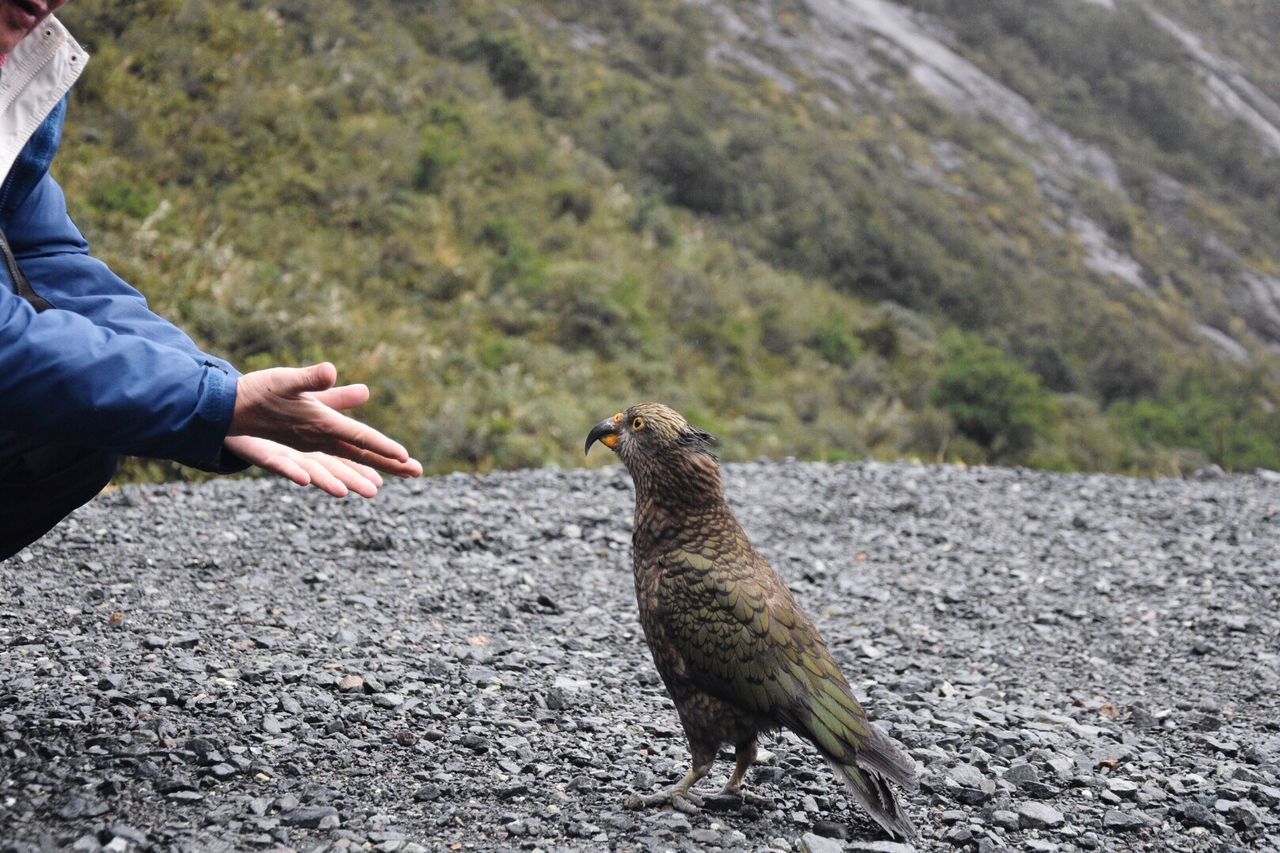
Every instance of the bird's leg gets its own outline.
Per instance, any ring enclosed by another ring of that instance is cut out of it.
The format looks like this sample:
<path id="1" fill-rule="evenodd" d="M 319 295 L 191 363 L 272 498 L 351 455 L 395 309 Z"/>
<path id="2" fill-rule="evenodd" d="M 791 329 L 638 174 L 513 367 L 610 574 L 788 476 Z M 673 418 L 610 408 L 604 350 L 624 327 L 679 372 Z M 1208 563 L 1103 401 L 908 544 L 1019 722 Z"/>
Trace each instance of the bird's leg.
<path id="1" fill-rule="evenodd" d="M 735 769 L 721 794 L 736 794 L 740 792 L 742 783 L 746 773 L 755 760 L 758 749 L 757 742 L 754 738 L 750 741 L 736 746 L 735 753 Z"/>
<path id="2" fill-rule="evenodd" d="M 774 804 L 772 800 L 742 789 L 742 785 L 745 775 L 757 757 L 758 741 L 753 737 L 750 741 L 737 745 L 735 751 L 735 768 L 729 780 L 719 794 L 720 797 L 731 797 L 758 807 L 772 807 Z"/>
<path id="3" fill-rule="evenodd" d="M 709 749 L 693 748 L 693 767 L 680 782 L 669 789 L 652 794 L 631 794 L 624 803 L 624 807 L 633 809 L 663 805 L 670 803 L 674 809 L 690 814 L 697 812 L 703 805 L 703 799 L 691 790 L 692 786 L 709 772 L 715 760 L 716 746 Z"/>

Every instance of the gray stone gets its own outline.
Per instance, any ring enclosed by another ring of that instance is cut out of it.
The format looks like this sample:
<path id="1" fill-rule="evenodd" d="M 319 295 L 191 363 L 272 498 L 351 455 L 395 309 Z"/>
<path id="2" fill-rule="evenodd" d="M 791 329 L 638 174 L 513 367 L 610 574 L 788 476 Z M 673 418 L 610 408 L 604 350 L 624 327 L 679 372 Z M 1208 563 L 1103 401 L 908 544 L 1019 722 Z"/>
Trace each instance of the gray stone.
<path id="1" fill-rule="evenodd" d="M 301 806 L 281 812 L 279 816 L 281 823 L 287 826 L 293 826 L 307 828 L 325 828 L 322 824 L 333 826 L 338 824 L 325 820 L 329 817 L 336 820 L 339 816 L 337 809 L 332 806 Z"/>
<path id="2" fill-rule="evenodd" d="M 1021 764 L 1009 767 L 1003 774 L 1002 777 L 1005 781 L 1017 786 L 1040 781 L 1040 773 L 1035 767 L 1029 764 Z"/>
<path id="3" fill-rule="evenodd" d="M 860 840 L 854 839 L 844 849 L 850 853 L 917 853 L 917 846 L 910 844 L 884 840 Z"/>
<path id="4" fill-rule="evenodd" d="M 1039 829 L 1061 826 L 1065 819 L 1061 812 L 1049 805 L 1037 802 L 1027 802 L 1019 805 L 1016 809 L 1021 827 Z"/>
<path id="5" fill-rule="evenodd" d="M 1139 830 L 1150 825 L 1150 821 L 1140 813 L 1113 809 L 1107 809 L 1104 814 L 1103 823 L 1105 829 L 1115 832 L 1130 832 Z"/>
<path id="6" fill-rule="evenodd" d="M 1138 784 L 1130 780 L 1116 778 L 1107 780 L 1107 790 L 1121 798 L 1132 799 L 1136 797 L 1138 790 Z"/>
<path id="7" fill-rule="evenodd" d="M 971 764 L 962 764 L 948 770 L 945 783 L 952 799 L 958 802 L 969 805 L 980 805 L 990 799 L 995 791 L 995 782 Z"/>
<path id="8" fill-rule="evenodd" d="M 821 836 L 811 832 L 807 832 L 800 837 L 799 848 L 804 853 L 843 853 L 845 846 L 841 841 Z"/>
<path id="9" fill-rule="evenodd" d="M 1174 811 L 1185 825 L 1217 829 L 1219 825 L 1218 821 L 1212 811 L 1199 802 L 1189 801 L 1180 804 L 1174 807 Z"/>

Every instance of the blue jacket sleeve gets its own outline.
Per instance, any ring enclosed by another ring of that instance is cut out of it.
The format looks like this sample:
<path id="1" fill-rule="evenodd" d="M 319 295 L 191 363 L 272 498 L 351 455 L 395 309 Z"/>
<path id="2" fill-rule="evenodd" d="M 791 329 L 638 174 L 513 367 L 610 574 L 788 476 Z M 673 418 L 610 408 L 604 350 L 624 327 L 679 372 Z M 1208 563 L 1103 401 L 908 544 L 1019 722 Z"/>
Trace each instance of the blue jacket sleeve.
<path id="1" fill-rule="evenodd" d="M 50 310 L 37 314 L 26 301 L 7 289 L 0 292 L 0 423 L 15 431 L 41 435 L 79 445 L 99 447 L 133 455 L 173 459 L 193 466 L 216 470 L 222 465 L 222 446 L 235 404 L 235 380 L 217 367 L 202 364 L 179 350 L 105 328 L 72 311 Z"/>
<path id="2" fill-rule="evenodd" d="M 234 408 L 237 371 L 226 362 L 203 353 L 185 333 L 149 310 L 145 298 L 88 253 L 88 245 L 68 216 L 62 191 L 47 173 L 9 216 L 3 228 L 17 259 L 34 290 L 55 307 L 38 314 L 15 293 L 7 271 L 0 267 L 0 423 L 6 428 L 135 455 L 170 459 L 208 470 L 230 472 L 247 466 L 222 448 Z"/>

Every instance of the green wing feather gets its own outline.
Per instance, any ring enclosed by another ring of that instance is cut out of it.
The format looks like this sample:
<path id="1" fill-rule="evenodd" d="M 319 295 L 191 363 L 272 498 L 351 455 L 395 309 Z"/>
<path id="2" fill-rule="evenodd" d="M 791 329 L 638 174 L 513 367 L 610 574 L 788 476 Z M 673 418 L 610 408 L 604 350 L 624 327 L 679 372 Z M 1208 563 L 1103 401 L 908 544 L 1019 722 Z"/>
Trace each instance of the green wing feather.
<path id="1" fill-rule="evenodd" d="M 914 764 L 898 745 L 870 723 L 814 627 L 770 565 L 739 535 L 728 554 L 678 550 L 663 556 L 658 606 L 662 613 L 664 640 L 680 659 L 686 675 L 703 690 L 735 706 L 786 727 L 811 740 L 825 756 L 850 793 L 884 829 L 901 838 L 913 838 L 916 832 L 908 815 L 900 809 L 886 781 L 891 780 L 913 791 L 917 786 Z"/>
<path id="2" fill-rule="evenodd" d="M 803 613 L 774 571 L 753 549 L 727 559 L 684 550 L 672 552 L 664 577 L 663 609 L 667 612 L 666 632 L 695 681 L 713 695 L 810 736 L 829 756 L 846 759 L 869 738 L 869 722 L 811 622 Z"/>

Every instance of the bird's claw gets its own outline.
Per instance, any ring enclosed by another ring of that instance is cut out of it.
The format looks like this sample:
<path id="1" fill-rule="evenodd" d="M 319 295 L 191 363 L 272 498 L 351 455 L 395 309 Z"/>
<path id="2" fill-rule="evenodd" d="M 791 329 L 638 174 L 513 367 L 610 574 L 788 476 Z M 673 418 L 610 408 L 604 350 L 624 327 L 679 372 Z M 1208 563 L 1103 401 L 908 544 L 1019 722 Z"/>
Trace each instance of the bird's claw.
<path id="1" fill-rule="evenodd" d="M 686 792 L 673 794 L 670 800 L 673 808 L 678 811 L 688 814 L 695 814 L 704 806 L 704 801 L 702 797 L 692 792 L 686 791 Z"/>
<path id="2" fill-rule="evenodd" d="M 743 792 L 743 801 L 748 804 L 763 809 L 772 809 L 776 806 L 776 802 L 771 798 L 749 792 Z"/>
<path id="3" fill-rule="evenodd" d="M 777 805 L 772 799 L 738 788 L 732 788 L 727 786 L 713 796 L 706 799 L 705 808 L 716 811 L 730 811 L 748 805 L 763 809 L 772 809 Z"/>
<path id="4" fill-rule="evenodd" d="M 652 794 L 631 794 L 624 802 L 624 807 L 630 809 L 637 809 L 670 804 L 673 809 L 689 814 L 694 814 L 704 806 L 704 799 L 699 795 L 689 790 L 670 789 Z"/>

